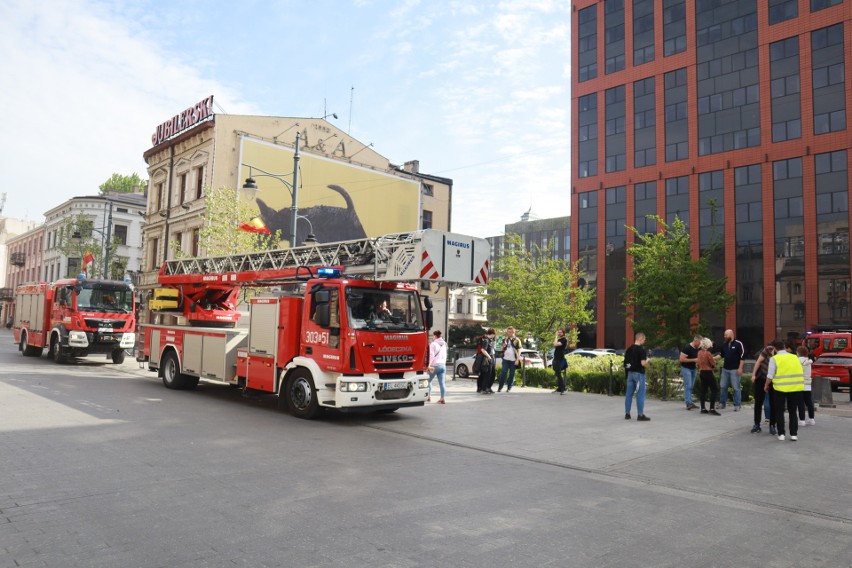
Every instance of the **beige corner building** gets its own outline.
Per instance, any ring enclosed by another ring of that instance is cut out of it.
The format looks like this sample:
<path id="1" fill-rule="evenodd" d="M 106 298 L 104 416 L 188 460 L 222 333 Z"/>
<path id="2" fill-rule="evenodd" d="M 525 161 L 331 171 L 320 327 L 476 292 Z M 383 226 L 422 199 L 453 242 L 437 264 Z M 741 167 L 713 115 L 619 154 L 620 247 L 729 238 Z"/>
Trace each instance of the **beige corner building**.
<path id="1" fill-rule="evenodd" d="M 239 190 L 240 198 L 258 205 L 263 221 L 272 230 L 281 230 L 283 248 L 290 245 L 292 216 L 294 156 L 297 142 L 299 153 L 296 240 L 300 244 L 309 232 L 321 243 L 429 228 L 450 231 L 452 180 L 420 173 L 417 160 L 398 166 L 331 123 L 321 118 L 278 117 L 214 114 L 212 96 L 180 112 L 154 129 L 151 146 L 144 154 L 149 178 L 147 211 L 143 233 L 143 254 L 140 287 L 143 291 L 155 288 L 160 264 L 174 257 L 172 241 L 194 257 L 207 254 L 198 232 L 207 223 L 235 223 L 239 220 L 209 219 L 205 214 L 205 193 L 212 188 L 226 187 Z M 448 293 L 444 288 L 425 292 L 433 297 L 436 327 L 446 332 Z M 256 180 L 257 189 L 241 189 L 249 176 Z"/>

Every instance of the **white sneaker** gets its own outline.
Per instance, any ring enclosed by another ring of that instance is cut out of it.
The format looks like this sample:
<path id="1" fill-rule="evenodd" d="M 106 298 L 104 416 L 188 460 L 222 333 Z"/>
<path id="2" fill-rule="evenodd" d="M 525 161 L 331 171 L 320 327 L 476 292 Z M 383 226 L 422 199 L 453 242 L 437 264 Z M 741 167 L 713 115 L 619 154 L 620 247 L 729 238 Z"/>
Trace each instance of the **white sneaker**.
<path id="1" fill-rule="evenodd" d="M 778 436 L 778 440 L 780 441 L 784 441 L 785 440 L 785 436 L 786 435 L 782 434 Z"/>
<path id="2" fill-rule="evenodd" d="M 790 441 L 796 441 L 798 440 L 798 436 L 796 435 L 791 435 L 790 439 L 792 440 Z"/>
<path id="3" fill-rule="evenodd" d="M 811 418 L 810 419 L 806 419 L 806 424 L 809 425 L 815 425 L 815 419 Z"/>
<path id="4" fill-rule="evenodd" d="M 799 426 L 805 426 L 806 424 L 807 423 L 803 420 L 799 420 L 798 423 Z"/>

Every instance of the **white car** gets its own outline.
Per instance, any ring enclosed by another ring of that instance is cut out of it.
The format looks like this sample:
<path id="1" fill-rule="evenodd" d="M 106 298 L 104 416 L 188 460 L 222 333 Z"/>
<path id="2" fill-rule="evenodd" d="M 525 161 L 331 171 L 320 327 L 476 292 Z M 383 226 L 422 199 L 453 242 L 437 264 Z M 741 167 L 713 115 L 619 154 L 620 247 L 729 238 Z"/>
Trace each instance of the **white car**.
<path id="1" fill-rule="evenodd" d="M 532 349 L 525 349 L 521 348 L 521 356 L 526 368 L 544 368 L 544 362 L 539 353 Z M 460 358 L 455 363 L 455 372 L 456 376 L 463 378 L 473 375 L 473 363 L 476 357 L 472 355 L 471 356 Z M 498 358 L 497 365 L 502 367 L 502 359 Z"/>

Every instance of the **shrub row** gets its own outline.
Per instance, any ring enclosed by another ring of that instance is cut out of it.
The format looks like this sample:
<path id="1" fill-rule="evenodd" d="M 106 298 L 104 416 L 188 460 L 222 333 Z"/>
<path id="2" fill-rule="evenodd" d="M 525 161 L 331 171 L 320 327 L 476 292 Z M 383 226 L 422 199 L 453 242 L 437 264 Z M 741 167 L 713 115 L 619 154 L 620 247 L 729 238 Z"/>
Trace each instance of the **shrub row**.
<path id="1" fill-rule="evenodd" d="M 566 379 L 567 389 L 576 392 L 583 392 L 607 395 L 612 387 L 612 394 L 623 396 L 626 392 L 626 376 L 620 365 L 613 365 L 611 387 L 610 382 L 609 362 L 605 363 L 606 370 L 574 370 L 570 364 Z M 676 361 L 651 359 L 646 368 L 646 397 L 663 398 L 664 388 L 666 397 L 670 399 L 682 398 L 683 394 L 680 371 L 680 366 Z M 528 386 L 555 389 L 557 385 L 555 374 L 552 369 L 528 368 L 523 374 L 523 379 Z M 753 398 L 751 375 L 743 375 L 741 379 L 742 401 L 747 402 Z M 522 370 L 518 369 L 515 376 L 515 385 L 522 384 Z M 694 391 L 693 398 L 697 400 L 698 379 Z M 733 398 L 733 389 L 729 388 L 729 399 Z M 717 382 L 721 373 L 716 372 Z M 498 378 L 500 370 L 498 366 Z"/>

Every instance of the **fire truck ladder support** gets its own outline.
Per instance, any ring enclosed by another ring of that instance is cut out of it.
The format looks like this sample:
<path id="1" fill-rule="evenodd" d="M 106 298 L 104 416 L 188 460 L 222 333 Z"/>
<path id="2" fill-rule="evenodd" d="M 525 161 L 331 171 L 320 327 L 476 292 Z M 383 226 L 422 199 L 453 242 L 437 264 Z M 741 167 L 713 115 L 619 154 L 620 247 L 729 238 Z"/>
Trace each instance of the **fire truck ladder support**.
<path id="1" fill-rule="evenodd" d="M 387 266 L 394 253 L 402 247 L 411 247 L 421 239 L 424 231 L 388 235 L 372 239 L 362 239 L 329 243 L 317 243 L 299 247 L 211 257 L 192 258 L 166 261 L 161 269 L 159 281 L 164 284 L 185 282 L 187 276 L 235 274 L 230 282 L 239 283 L 273 280 L 284 272 L 310 267 L 342 267 L 345 274 L 372 274 L 375 279 L 380 279 L 389 272 Z"/>

